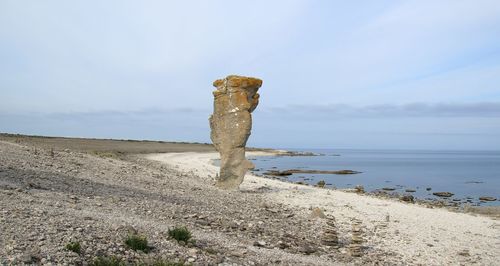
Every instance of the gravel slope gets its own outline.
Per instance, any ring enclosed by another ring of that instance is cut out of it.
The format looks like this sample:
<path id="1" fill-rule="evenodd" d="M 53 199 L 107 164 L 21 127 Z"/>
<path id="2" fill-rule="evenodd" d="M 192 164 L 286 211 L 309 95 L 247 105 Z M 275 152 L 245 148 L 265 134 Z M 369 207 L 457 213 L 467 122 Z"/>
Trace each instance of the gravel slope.
<path id="1" fill-rule="evenodd" d="M 198 174 L 181 172 L 171 167 L 134 156 L 130 156 L 123 160 L 104 158 L 70 150 L 54 151 L 45 148 L 0 141 L 0 238 L 0 264 L 85 265 L 100 256 L 115 256 L 130 264 L 147 263 L 160 258 L 200 265 L 258 265 L 273 264 L 296 265 L 328 265 L 358 263 L 371 264 L 377 257 L 355 259 L 321 245 L 319 238 L 324 221 L 309 218 L 281 204 L 267 202 L 259 190 L 242 192 L 228 192 L 214 188 L 209 178 L 201 178 Z M 131 250 L 124 245 L 125 235 L 134 230 L 147 237 L 152 250 L 148 253 Z M 187 226 L 192 232 L 196 243 L 180 244 L 168 237 L 167 230 L 178 225 Z M 66 250 L 65 245 L 71 241 L 78 241 L 83 248 L 80 254 Z M 379 256 L 386 256 L 382 253 L 373 254 Z"/>

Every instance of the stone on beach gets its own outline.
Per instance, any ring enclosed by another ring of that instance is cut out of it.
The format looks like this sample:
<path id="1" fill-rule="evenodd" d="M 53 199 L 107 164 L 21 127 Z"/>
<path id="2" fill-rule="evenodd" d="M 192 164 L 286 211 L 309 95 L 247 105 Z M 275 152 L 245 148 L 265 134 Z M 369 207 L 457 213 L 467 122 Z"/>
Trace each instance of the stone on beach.
<path id="1" fill-rule="evenodd" d="M 336 224 L 335 218 L 333 217 L 328 216 L 322 237 L 322 243 L 325 245 L 330 246 L 336 248 L 338 248 L 339 244 L 338 237 L 338 230 Z"/>
<path id="2" fill-rule="evenodd" d="M 361 221 L 357 220 L 354 220 L 352 225 L 352 229 L 351 242 L 349 246 L 350 255 L 354 257 L 358 257 L 362 256 L 363 253 L 362 248 L 363 238 L 362 236 Z"/>
<path id="3" fill-rule="evenodd" d="M 327 218 L 327 217 L 321 209 L 317 207 L 316 207 L 312 209 L 310 216 L 311 219 L 322 218 Z"/>
<path id="4" fill-rule="evenodd" d="M 220 167 L 220 174 L 216 182 L 216 186 L 225 189 L 238 189 L 243 180 L 244 176 L 248 169 L 253 168 L 253 164 L 245 158 L 245 149 L 246 143 L 250 135 L 252 126 L 252 118 L 251 113 L 257 107 L 259 100 L 259 95 L 257 91 L 262 84 L 262 80 L 256 78 L 231 75 L 223 79 L 216 80 L 213 84 L 217 89 L 213 92 L 214 98 L 214 112 L 209 118 L 211 130 L 211 139 L 215 147 L 220 154 L 221 158 Z"/>

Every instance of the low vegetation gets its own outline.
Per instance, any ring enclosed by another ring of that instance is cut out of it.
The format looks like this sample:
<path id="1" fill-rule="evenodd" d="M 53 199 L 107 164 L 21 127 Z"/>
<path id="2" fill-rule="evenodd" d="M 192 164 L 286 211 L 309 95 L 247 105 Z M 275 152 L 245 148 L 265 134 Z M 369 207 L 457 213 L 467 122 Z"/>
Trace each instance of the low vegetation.
<path id="1" fill-rule="evenodd" d="M 79 254 L 81 251 L 81 246 L 79 242 L 71 242 L 67 244 L 66 244 L 65 248 L 68 250 Z"/>
<path id="2" fill-rule="evenodd" d="M 120 153 L 116 152 L 108 151 L 91 151 L 90 154 L 103 158 L 118 159 L 120 157 Z"/>
<path id="3" fill-rule="evenodd" d="M 182 226 L 183 227 L 177 227 L 168 230 L 168 235 L 172 238 L 178 241 L 188 242 L 191 238 L 191 233 L 186 227 Z"/>
<path id="4" fill-rule="evenodd" d="M 146 253 L 150 250 L 149 249 L 147 238 L 144 236 L 143 236 L 135 234 L 133 235 L 129 235 L 125 240 L 125 244 L 130 248 L 137 251 L 138 250 L 142 251 Z"/>

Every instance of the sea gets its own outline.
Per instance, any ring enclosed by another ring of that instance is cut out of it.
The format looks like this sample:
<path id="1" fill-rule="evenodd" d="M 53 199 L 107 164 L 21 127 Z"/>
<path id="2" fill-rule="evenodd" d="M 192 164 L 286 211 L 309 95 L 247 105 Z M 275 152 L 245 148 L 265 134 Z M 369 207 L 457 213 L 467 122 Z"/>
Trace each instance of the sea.
<path id="1" fill-rule="evenodd" d="M 299 152 L 312 152 L 318 156 L 263 156 L 250 158 L 256 167 L 253 173 L 260 175 L 270 170 L 308 169 L 313 170 L 352 170 L 362 172 L 358 174 L 341 175 L 327 174 L 296 174 L 278 178 L 292 182 L 302 182 L 314 185 L 322 180 L 326 182 L 326 187 L 342 189 L 353 188 L 357 185 L 362 185 L 367 192 L 373 192 L 384 188 L 395 189 L 390 193 L 411 194 L 418 199 L 433 200 L 440 199 L 432 194 L 436 192 L 450 192 L 455 194 L 447 200 L 478 206 L 500 206 L 500 151 L 442 151 L 420 150 L 376 150 L 332 149 L 284 149 Z M 479 198 L 484 196 L 495 197 L 497 201 L 480 201 Z M 415 192 L 409 193 L 405 191 L 407 189 L 415 190 Z"/>

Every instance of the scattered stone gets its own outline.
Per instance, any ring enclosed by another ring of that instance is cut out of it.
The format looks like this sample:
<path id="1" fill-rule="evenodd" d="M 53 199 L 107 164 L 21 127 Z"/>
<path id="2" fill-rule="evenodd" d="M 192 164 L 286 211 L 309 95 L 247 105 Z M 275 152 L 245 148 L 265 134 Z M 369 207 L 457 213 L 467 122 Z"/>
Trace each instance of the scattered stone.
<path id="1" fill-rule="evenodd" d="M 484 201 L 496 201 L 497 199 L 493 197 L 487 196 L 486 196 L 479 197 L 479 200 Z"/>
<path id="2" fill-rule="evenodd" d="M 417 191 L 414 189 L 406 189 L 405 192 L 412 193 Z"/>
<path id="3" fill-rule="evenodd" d="M 280 241 L 277 242 L 277 247 L 281 249 L 285 249 L 290 247 L 291 246 L 287 243 L 280 240 Z"/>
<path id="4" fill-rule="evenodd" d="M 392 187 L 385 187 L 383 188 L 382 189 L 382 190 L 389 191 L 393 191 L 396 189 Z"/>
<path id="5" fill-rule="evenodd" d="M 316 207 L 314 208 L 313 208 L 311 213 L 309 217 L 309 218 L 314 219 L 319 218 L 323 218 L 321 219 L 327 218 L 323 211 L 320 208 Z"/>
<path id="6" fill-rule="evenodd" d="M 266 172 L 265 171 L 264 175 L 281 176 L 289 176 L 293 174 L 293 173 L 286 171 L 271 170 Z"/>
<path id="7" fill-rule="evenodd" d="M 433 189 L 431 187 L 427 187 L 426 189 L 427 191 L 431 191 Z"/>
<path id="8" fill-rule="evenodd" d="M 354 187 L 356 193 L 361 194 L 365 193 L 365 190 L 363 186 L 361 185 L 357 185 L 356 187 L 355 185 L 355 189 Z"/>
<path id="9" fill-rule="evenodd" d="M 248 169 L 254 168 L 253 164 L 245 158 L 245 149 L 246 143 L 250 135 L 252 124 L 252 118 L 251 113 L 257 107 L 259 100 L 259 95 L 256 91 L 262 86 L 262 80 L 255 78 L 230 75 L 223 79 L 216 80 L 213 84 L 217 89 L 213 92 L 214 98 L 214 111 L 209 119 L 211 131 L 211 139 L 215 147 L 221 156 L 220 167 L 220 174 L 216 182 L 217 187 L 225 189 L 237 189 L 243 181 L 244 176 Z"/>
<path id="10" fill-rule="evenodd" d="M 402 196 L 401 196 L 400 200 L 406 202 L 414 203 L 415 200 L 413 195 L 404 195 Z"/>
<path id="11" fill-rule="evenodd" d="M 130 235 L 134 235 L 138 234 L 138 230 L 132 226 L 128 225 L 124 227 L 123 230 L 126 234 Z"/>
<path id="12" fill-rule="evenodd" d="M 465 249 L 460 251 L 459 250 L 458 255 L 463 256 L 468 256 L 466 257 L 470 256 L 469 250 Z"/>
<path id="13" fill-rule="evenodd" d="M 325 245 L 337 248 L 339 244 L 338 239 L 338 235 L 335 218 L 333 216 L 331 217 L 327 217 L 326 226 L 324 227 L 324 231 L 322 237 L 322 243 Z"/>
<path id="14" fill-rule="evenodd" d="M 434 192 L 433 195 L 440 197 L 450 197 L 454 195 L 453 193 L 449 192 Z"/>
<path id="15" fill-rule="evenodd" d="M 351 256 L 355 257 L 359 257 L 362 256 L 362 247 L 363 239 L 362 237 L 361 222 L 357 220 L 355 220 L 352 225 L 352 229 L 351 242 L 349 246 L 349 251 Z"/>
<path id="16" fill-rule="evenodd" d="M 312 246 L 308 244 L 306 244 L 301 246 L 300 246 L 298 250 L 299 252 L 304 254 L 309 255 L 316 252 L 318 250 Z"/>
<path id="17" fill-rule="evenodd" d="M 253 245 L 257 247 L 264 247 L 266 246 L 266 242 L 264 241 L 255 241 Z"/>

